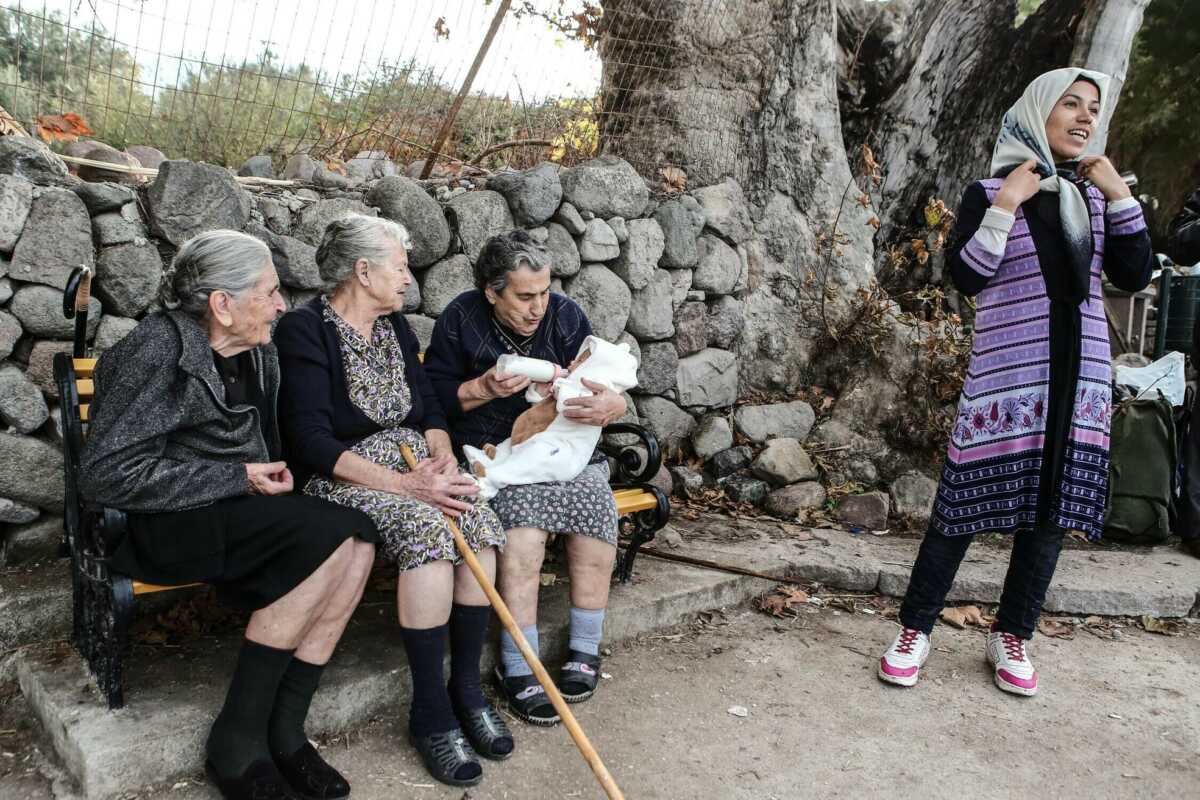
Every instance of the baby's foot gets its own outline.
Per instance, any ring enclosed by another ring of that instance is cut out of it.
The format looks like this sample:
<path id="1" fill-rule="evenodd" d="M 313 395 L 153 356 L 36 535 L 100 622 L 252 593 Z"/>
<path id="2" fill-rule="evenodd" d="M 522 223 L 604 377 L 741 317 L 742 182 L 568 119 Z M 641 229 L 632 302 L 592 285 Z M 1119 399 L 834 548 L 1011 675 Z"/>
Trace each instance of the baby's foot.
<path id="1" fill-rule="evenodd" d="M 496 446 L 492 444 L 485 444 L 482 449 L 486 456 L 490 459 L 494 460 L 496 456 L 497 450 Z"/>

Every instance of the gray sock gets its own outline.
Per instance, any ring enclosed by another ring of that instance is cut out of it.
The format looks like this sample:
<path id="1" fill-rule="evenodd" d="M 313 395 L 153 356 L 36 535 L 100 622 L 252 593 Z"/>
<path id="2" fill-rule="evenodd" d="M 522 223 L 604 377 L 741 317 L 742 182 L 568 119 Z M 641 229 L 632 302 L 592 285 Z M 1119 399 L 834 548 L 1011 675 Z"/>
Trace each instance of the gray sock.
<path id="1" fill-rule="evenodd" d="M 503 667 L 503 673 L 505 677 L 513 677 L 533 675 L 532 669 L 527 663 L 510 634 L 506 630 L 501 632 L 500 643 L 500 655 Z M 520 629 L 535 654 L 540 655 L 538 632 L 536 624 Z"/>
<path id="2" fill-rule="evenodd" d="M 599 654 L 599 648 L 605 615 L 605 609 L 588 610 L 572 606 L 570 612 L 569 649 L 595 656 Z"/>

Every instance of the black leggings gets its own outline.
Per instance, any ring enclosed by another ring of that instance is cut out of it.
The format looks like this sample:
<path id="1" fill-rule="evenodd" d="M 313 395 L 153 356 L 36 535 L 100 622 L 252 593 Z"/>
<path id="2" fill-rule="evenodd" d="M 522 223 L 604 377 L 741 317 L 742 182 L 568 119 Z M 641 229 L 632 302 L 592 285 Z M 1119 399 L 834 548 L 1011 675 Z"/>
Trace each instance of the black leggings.
<path id="1" fill-rule="evenodd" d="M 1061 549 L 1065 530 L 1048 522 L 1034 530 L 1016 533 L 997 617 L 997 629 L 1028 640 L 1032 638 Z M 972 540 L 974 535 L 945 536 L 930 527 L 922 542 L 899 614 L 902 625 L 929 634 L 942 608 L 959 566 Z"/>

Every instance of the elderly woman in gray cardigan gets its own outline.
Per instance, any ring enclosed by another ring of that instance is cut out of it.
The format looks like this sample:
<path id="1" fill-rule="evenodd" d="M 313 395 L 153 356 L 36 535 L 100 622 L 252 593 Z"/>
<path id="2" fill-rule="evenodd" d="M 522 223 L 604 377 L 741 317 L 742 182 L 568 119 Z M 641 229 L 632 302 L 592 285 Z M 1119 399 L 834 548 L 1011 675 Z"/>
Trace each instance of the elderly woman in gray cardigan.
<path id="1" fill-rule="evenodd" d="M 82 465 L 84 495 L 94 502 L 127 511 L 129 532 L 110 544 L 112 568 L 136 579 L 161 584 L 211 582 L 224 602 L 252 613 L 225 702 L 212 727 L 206 744 L 208 770 L 225 798 L 306 797 L 328 800 L 349 796 L 347 781 L 318 755 L 304 733 L 305 717 L 323 669 L 360 598 L 373 561 L 377 529 L 365 513 L 293 493 L 293 479 L 280 454 L 275 408 L 280 374 L 271 338 L 271 324 L 284 307 L 269 251 L 261 241 L 234 231 L 214 231 L 198 235 L 181 247 L 163 281 L 162 300 L 167 312 L 151 314 L 99 360 L 96 370 L 97 393 Z"/>

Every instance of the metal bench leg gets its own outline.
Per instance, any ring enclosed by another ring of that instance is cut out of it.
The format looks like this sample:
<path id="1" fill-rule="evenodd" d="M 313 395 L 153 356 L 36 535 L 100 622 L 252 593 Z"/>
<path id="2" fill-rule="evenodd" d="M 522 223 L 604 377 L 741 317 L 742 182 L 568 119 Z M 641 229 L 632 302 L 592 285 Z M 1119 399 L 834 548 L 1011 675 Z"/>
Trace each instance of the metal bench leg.
<path id="1" fill-rule="evenodd" d="M 128 630 L 132 614 L 133 600 L 132 582 L 124 576 L 108 575 L 102 568 L 93 574 L 77 574 L 78 589 L 77 593 L 75 628 L 76 645 L 84 657 L 111 711 L 123 707 L 123 658 L 128 646 Z"/>
<path id="2" fill-rule="evenodd" d="M 654 486 L 642 485 L 643 490 L 654 494 L 658 502 L 655 508 L 628 515 L 625 519 L 632 528 L 629 541 L 624 553 L 617 561 L 617 578 L 622 583 L 628 583 L 632 576 L 634 562 L 641 547 L 654 539 L 657 531 L 665 526 L 669 518 L 669 502 L 666 496 Z"/>

